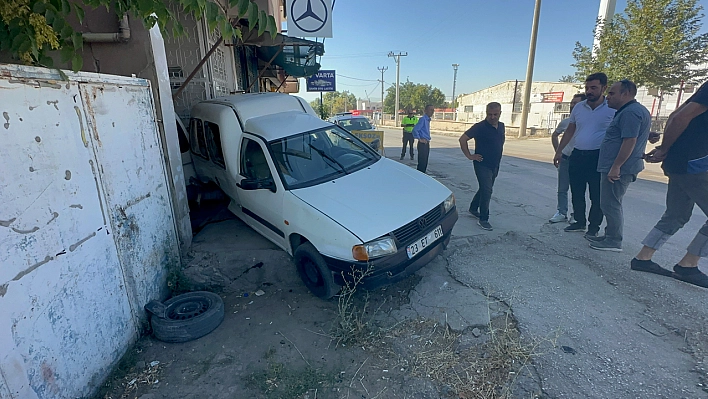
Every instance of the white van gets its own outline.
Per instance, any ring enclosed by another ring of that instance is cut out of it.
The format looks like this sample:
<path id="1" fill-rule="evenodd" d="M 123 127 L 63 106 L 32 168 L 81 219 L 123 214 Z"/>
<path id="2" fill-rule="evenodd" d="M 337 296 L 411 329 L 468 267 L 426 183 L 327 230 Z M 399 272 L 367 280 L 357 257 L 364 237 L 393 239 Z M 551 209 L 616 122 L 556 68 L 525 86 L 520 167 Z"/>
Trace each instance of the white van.
<path id="1" fill-rule="evenodd" d="M 447 246 L 454 225 L 458 218 L 454 198 L 450 190 L 432 178 L 402 164 L 382 157 L 343 128 L 320 119 L 302 98 L 279 93 L 256 93 L 237 95 L 201 102 L 192 109 L 189 130 L 191 151 L 197 175 L 203 181 L 214 181 L 232 199 L 229 209 L 252 228 L 293 256 L 299 275 L 314 295 L 323 298 L 333 297 L 347 279 L 351 279 L 354 271 L 368 271 L 361 284 L 368 289 L 400 280 L 428 263 Z"/>

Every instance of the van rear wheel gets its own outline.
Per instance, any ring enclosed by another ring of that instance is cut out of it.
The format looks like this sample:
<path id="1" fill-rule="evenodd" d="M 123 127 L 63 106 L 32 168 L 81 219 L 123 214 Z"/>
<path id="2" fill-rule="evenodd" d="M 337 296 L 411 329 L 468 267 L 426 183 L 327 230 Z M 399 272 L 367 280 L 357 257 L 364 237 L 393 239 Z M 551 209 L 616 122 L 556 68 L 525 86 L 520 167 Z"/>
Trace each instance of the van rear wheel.
<path id="1" fill-rule="evenodd" d="M 323 299 L 328 299 L 336 295 L 341 287 L 336 284 L 333 279 L 332 273 L 327 266 L 323 258 L 311 243 L 305 242 L 296 248 L 294 255 L 294 259 L 298 273 L 306 286 L 316 296 Z"/>

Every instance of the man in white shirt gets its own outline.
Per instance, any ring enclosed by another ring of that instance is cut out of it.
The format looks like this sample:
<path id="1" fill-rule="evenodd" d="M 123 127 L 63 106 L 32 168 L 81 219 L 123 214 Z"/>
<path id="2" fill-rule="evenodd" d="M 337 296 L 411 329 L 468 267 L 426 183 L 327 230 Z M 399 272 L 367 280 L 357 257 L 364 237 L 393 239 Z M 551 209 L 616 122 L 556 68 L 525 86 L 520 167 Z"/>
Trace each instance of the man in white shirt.
<path id="1" fill-rule="evenodd" d="M 556 223 L 568 220 L 567 216 L 568 210 L 568 192 L 570 185 L 568 169 L 568 161 L 573 149 L 573 140 L 571 140 L 562 151 L 562 156 L 558 166 L 557 207 L 557 211 L 553 217 L 548 221 L 551 223 Z M 551 138 L 552 144 L 556 151 L 559 145 L 559 136 L 563 135 L 570 123 L 570 116 L 560 121 Z M 570 103 L 570 113 L 577 104 L 586 99 L 585 93 L 579 93 L 574 95 Z M 570 221 L 571 224 L 575 222 L 571 216 Z"/>
<path id="2" fill-rule="evenodd" d="M 605 132 L 614 117 L 615 111 L 607 105 L 604 94 L 607 88 L 607 76 L 603 73 L 596 73 L 588 76 L 585 82 L 585 92 L 587 99 L 579 103 L 571 113 L 569 125 L 559 145 L 554 158 L 554 165 L 558 167 L 562 158 L 562 151 L 574 137 L 574 150 L 569 158 L 569 174 L 574 216 L 576 222 L 564 229 L 569 232 L 585 232 L 587 227 L 586 236 L 596 237 L 604 216 L 600 207 L 600 174 L 597 170 L 600 147 L 604 138 Z M 586 218 L 586 202 L 585 197 L 586 187 L 588 188 L 591 205 L 587 220 Z"/>

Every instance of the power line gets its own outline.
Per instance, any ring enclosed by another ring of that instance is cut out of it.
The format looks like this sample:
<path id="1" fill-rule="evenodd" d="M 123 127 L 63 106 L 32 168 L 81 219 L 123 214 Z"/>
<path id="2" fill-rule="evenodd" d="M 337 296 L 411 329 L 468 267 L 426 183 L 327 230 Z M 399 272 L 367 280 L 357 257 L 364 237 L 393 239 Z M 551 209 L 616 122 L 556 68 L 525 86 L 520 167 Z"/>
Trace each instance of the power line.
<path id="1" fill-rule="evenodd" d="M 375 83 L 363 84 L 348 84 L 339 82 L 338 85 L 340 85 L 352 87 L 365 87 L 378 86 L 379 83 L 378 82 L 374 84 Z"/>
<path id="2" fill-rule="evenodd" d="M 337 77 L 341 77 L 355 80 L 364 81 L 374 82 L 378 82 L 378 80 L 363 79 L 359 78 L 351 77 L 339 74 L 337 74 Z"/>

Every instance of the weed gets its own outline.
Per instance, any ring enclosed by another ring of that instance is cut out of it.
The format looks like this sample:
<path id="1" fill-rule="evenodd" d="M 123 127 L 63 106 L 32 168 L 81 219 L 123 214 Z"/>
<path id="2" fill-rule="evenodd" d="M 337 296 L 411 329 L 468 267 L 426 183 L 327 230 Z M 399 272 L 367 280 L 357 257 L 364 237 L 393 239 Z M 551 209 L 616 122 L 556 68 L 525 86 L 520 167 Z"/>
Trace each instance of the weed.
<path id="1" fill-rule="evenodd" d="M 192 285 L 189 280 L 183 273 L 183 271 L 180 265 L 174 265 L 168 268 L 167 285 L 171 291 L 174 296 L 182 294 L 188 292 L 192 291 Z"/>
<path id="2" fill-rule="evenodd" d="M 321 371 L 308 366 L 296 369 L 274 361 L 270 361 L 266 370 L 255 372 L 245 377 L 246 386 L 264 394 L 265 398 L 269 399 L 292 398 L 299 398 L 309 391 L 314 390 L 322 391 L 335 385 L 337 375 L 334 373 Z"/>
<path id="3" fill-rule="evenodd" d="M 361 300 L 355 296 L 364 278 L 370 275 L 373 271 L 373 266 L 369 265 L 366 270 L 362 270 L 352 267 L 351 271 L 347 277 L 342 273 L 345 283 L 338 296 L 337 316 L 334 323 L 330 336 L 335 341 L 337 345 L 357 344 L 368 341 L 373 336 L 372 322 L 376 312 L 370 315 L 366 315 L 369 311 L 369 295 L 368 291 Z"/>

